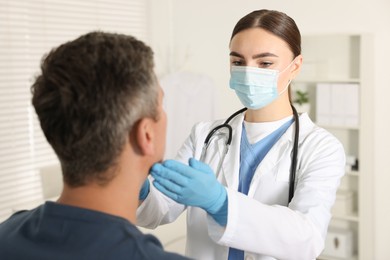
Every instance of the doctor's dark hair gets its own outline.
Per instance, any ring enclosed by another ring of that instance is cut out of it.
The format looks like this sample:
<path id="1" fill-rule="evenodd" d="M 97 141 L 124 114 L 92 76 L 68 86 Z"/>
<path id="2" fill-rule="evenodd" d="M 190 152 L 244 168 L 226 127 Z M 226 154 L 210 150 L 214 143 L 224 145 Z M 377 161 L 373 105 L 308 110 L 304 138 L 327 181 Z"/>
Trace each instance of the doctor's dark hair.
<path id="1" fill-rule="evenodd" d="M 54 49 L 41 62 L 41 73 L 36 79 L 31 88 L 33 96 L 32 101 L 47 141 L 51 144 L 61 163 L 65 183 L 72 187 L 82 186 L 90 182 L 95 182 L 103 186 L 115 177 L 117 159 L 130 135 L 133 126 L 141 119 L 147 117 L 157 120 L 158 90 L 157 80 L 153 70 L 153 51 L 142 42 L 130 36 L 100 32 L 91 32 Z"/>
<path id="2" fill-rule="evenodd" d="M 294 20 L 283 12 L 272 10 L 266 10 L 264 9 L 251 12 L 239 20 L 235 26 L 232 33 L 230 41 L 238 33 L 244 30 L 252 28 L 261 28 L 277 36 L 283 40 L 287 43 L 294 56 L 294 58 L 301 54 L 301 35 L 299 30 Z"/>

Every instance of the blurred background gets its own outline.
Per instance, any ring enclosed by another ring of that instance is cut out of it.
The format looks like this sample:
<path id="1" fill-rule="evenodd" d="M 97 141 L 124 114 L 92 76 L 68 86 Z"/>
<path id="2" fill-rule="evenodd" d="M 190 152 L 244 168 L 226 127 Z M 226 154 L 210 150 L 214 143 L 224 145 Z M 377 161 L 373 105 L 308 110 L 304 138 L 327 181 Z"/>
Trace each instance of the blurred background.
<path id="1" fill-rule="evenodd" d="M 30 86 L 39 68 L 40 58 L 52 48 L 91 30 L 99 30 L 131 34 L 150 45 L 155 53 L 156 73 L 165 92 L 165 108 L 168 114 L 168 125 L 166 158 L 172 158 L 196 122 L 227 117 L 242 106 L 229 86 L 229 41 L 233 27 L 240 18 L 253 10 L 262 9 L 275 9 L 286 13 L 294 19 L 301 31 L 304 62 L 301 74 L 292 84 L 295 99 L 303 95 L 307 106 L 299 109 L 307 112 L 314 121 L 334 134 L 344 144 L 347 155 L 346 173 L 339 190 L 325 249 L 320 259 L 389 260 L 390 223 L 387 218 L 390 211 L 390 169 L 388 161 L 390 142 L 388 135 L 390 124 L 389 110 L 390 84 L 388 79 L 390 58 L 390 0 L 299 1 L 263 0 L 228 1 L 180 0 L 0 0 L 0 222 L 17 210 L 32 208 L 46 200 L 55 200 L 61 189 L 61 174 L 57 159 L 42 134 L 31 104 Z M 184 253 L 185 235 L 185 215 L 175 223 L 161 227 L 154 231 L 142 230 L 156 234 L 162 241 L 166 249 Z"/>

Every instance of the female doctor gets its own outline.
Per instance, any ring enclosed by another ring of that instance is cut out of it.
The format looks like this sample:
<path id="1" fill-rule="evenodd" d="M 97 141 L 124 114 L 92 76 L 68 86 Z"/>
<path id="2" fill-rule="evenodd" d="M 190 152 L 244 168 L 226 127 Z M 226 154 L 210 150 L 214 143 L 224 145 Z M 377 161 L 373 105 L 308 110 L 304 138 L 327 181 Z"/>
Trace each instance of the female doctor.
<path id="1" fill-rule="evenodd" d="M 322 251 L 331 215 L 330 210 L 335 200 L 336 191 L 344 171 L 345 160 L 343 147 L 333 136 L 313 123 L 306 113 L 298 115 L 292 106 L 289 91 L 290 83 L 298 74 L 302 65 L 300 33 L 293 19 L 279 11 L 259 10 L 251 13 L 239 20 L 233 31 L 230 42 L 230 85 L 246 109 L 240 110 L 225 121 L 203 122 L 194 126 L 190 135 L 178 153 L 178 161 L 170 160 L 152 166 L 153 186 L 146 181 L 140 193 L 141 204 L 137 210 L 138 225 L 151 228 L 174 221 L 183 211 L 187 209 L 187 234 L 186 255 L 196 259 L 300 259 L 315 259 Z"/>

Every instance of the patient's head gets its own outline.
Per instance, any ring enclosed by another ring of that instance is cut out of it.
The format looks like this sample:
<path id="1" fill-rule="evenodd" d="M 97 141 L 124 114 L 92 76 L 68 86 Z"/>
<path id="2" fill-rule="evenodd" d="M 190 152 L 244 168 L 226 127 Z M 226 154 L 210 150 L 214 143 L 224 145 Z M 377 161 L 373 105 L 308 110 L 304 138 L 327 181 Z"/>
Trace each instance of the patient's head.
<path id="1" fill-rule="evenodd" d="M 153 53 L 151 49 L 142 42 L 130 36 L 100 32 L 92 32 L 64 44 L 52 50 L 42 62 L 41 67 L 42 72 L 37 78 L 32 87 L 33 97 L 32 101 L 41 124 L 44 134 L 59 158 L 61 162 L 65 182 L 72 187 L 82 186 L 90 181 L 97 182 L 101 185 L 105 185 L 115 176 L 118 157 L 121 153 L 125 143 L 129 140 L 132 130 L 143 118 L 148 118 L 154 121 L 165 135 L 165 113 L 161 107 L 161 91 L 154 73 Z M 163 135 L 159 149 L 163 150 L 166 141 Z"/>

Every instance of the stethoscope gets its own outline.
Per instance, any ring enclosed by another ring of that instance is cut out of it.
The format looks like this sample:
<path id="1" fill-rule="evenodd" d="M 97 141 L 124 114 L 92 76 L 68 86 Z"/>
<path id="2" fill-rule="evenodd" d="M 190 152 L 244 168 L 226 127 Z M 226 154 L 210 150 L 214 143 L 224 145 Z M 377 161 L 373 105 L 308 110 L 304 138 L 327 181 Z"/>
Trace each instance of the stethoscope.
<path id="1" fill-rule="evenodd" d="M 220 170 L 223 162 L 227 153 L 228 153 L 232 138 L 233 129 L 229 124 L 230 121 L 238 115 L 246 111 L 248 108 L 244 108 L 237 111 L 230 116 L 224 123 L 217 126 L 210 131 L 206 137 L 204 143 L 201 156 L 199 161 L 204 161 L 206 154 L 207 150 L 213 139 L 217 138 L 221 136 L 227 139 L 226 140 L 224 151 L 222 153 L 222 157 L 219 161 L 216 173 L 218 177 Z M 292 152 L 292 159 L 290 171 L 290 175 L 289 180 L 290 180 L 289 189 L 289 198 L 288 202 L 291 202 L 294 194 L 294 188 L 297 165 L 298 148 L 299 134 L 299 117 L 295 107 L 291 105 L 293 111 L 293 115 L 295 124 L 294 142 Z M 224 128 L 227 130 L 227 136 L 220 130 Z"/>

